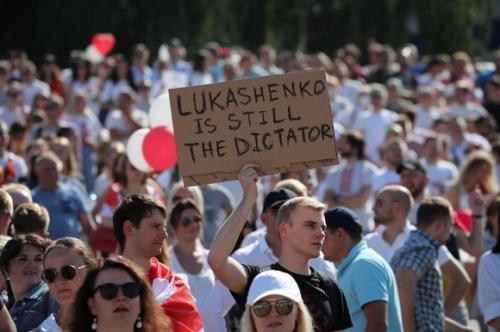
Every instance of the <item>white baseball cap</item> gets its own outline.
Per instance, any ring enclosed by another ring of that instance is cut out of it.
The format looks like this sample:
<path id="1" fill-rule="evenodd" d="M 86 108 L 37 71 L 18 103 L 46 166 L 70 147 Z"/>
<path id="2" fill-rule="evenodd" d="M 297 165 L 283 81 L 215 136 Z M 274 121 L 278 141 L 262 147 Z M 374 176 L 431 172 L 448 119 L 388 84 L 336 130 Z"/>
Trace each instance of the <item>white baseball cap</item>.
<path id="1" fill-rule="evenodd" d="M 269 295 L 281 295 L 290 299 L 298 303 L 303 303 L 299 288 L 292 276 L 283 272 L 275 270 L 268 270 L 257 275 L 254 279 L 250 287 L 247 298 L 246 305 L 252 305 L 261 299 Z"/>

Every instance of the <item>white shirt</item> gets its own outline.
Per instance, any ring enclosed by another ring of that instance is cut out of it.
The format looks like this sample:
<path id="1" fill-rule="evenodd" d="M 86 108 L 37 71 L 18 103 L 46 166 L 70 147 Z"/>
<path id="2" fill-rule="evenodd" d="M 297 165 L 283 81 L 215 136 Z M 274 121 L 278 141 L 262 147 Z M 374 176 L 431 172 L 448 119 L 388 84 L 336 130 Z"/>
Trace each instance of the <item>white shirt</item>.
<path id="1" fill-rule="evenodd" d="M 36 332 L 62 332 L 62 330 L 55 320 L 55 318 L 54 314 L 52 314 L 46 318 L 42 323 L 42 324 L 33 330 L 31 331 Z"/>
<path id="2" fill-rule="evenodd" d="M 417 127 L 430 130 L 435 120 L 440 117 L 440 113 L 437 107 L 431 107 L 428 109 L 426 109 L 419 105 L 417 105 L 415 109 L 415 113 L 416 117 L 415 122 L 415 127 Z"/>
<path id="3" fill-rule="evenodd" d="M 463 105 L 457 104 L 452 105 L 450 111 L 451 115 L 456 118 L 466 118 L 472 115 L 476 115 L 481 116 L 487 115 L 487 112 L 481 105 L 472 103 L 471 102 L 467 102 L 467 103 Z"/>
<path id="4" fill-rule="evenodd" d="M 36 79 L 31 83 L 29 84 L 23 83 L 23 100 L 24 104 L 30 107 L 32 106 L 33 102 L 34 99 L 37 94 L 42 93 L 46 95 L 50 95 L 50 88 L 48 84 L 42 81 Z"/>
<path id="5" fill-rule="evenodd" d="M 406 226 L 400 234 L 396 238 L 392 244 L 390 244 L 383 239 L 383 234 L 385 229 L 385 225 L 379 225 L 374 232 L 366 235 L 365 238 L 368 246 L 374 250 L 380 255 L 389 263 L 392 259 L 396 251 L 402 247 L 408 238 L 411 231 L 416 229 L 416 227 L 407 222 Z M 439 247 L 438 256 L 438 262 L 441 266 L 451 259 L 451 254 L 447 248 L 443 245 Z"/>
<path id="6" fill-rule="evenodd" d="M 451 183 L 458 175 L 458 170 L 456 166 L 452 163 L 448 161 L 443 160 L 439 160 L 434 164 L 427 163 L 425 159 L 421 159 L 422 165 L 426 170 L 429 177 L 429 191 L 432 196 L 444 196 L 447 192 Z"/>
<path id="7" fill-rule="evenodd" d="M 500 254 L 494 254 L 490 251 L 487 251 L 480 259 L 478 270 L 478 301 L 480 309 L 484 317 L 486 323 L 500 316 Z M 490 332 L 494 332 L 495 328 L 488 327 Z"/>
<path id="8" fill-rule="evenodd" d="M 202 302 L 209 298 L 208 295 L 214 286 L 215 284 L 215 276 L 213 272 L 210 268 L 207 261 L 208 250 L 204 249 L 204 255 L 205 255 L 201 271 L 197 274 L 191 274 L 184 270 L 177 257 L 175 251 L 171 245 L 168 249 L 168 253 L 171 259 L 171 263 L 170 266 L 172 271 L 178 275 L 187 277 L 184 279 L 189 285 L 190 290 L 193 296 L 196 300 L 198 305 Z"/>
<path id="9" fill-rule="evenodd" d="M 239 248 L 243 248 L 259 240 L 260 239 L 264 238 L 267 233 L 267 229 L 266 227 L 262 227 L 245 236 Z"/>
<path id="10" fill-rule="evenodd" d="M 224 317 L 230 309 L 235 303 L 234 299 L 227 288 L 218 280 L 208 296 L 210 300 L 200 304 L 198 308 L 203 319 L 205 332 L 215 332 L 226 331 Z M 265 235 L 262 238 L 243 248 L 236 251 L 232 256 L 235 260 L 243 264 L 262 266 L 268 266 L 275 263 L 279 260 L 274 254 L 264 239 Z M 322 253 L 320 257 L 310 260 L 310 265 L 316 270 L 323 272 L 334 279 L 337 273 L 333 264 L 324 260 Z"/>
<path id="11" fill-rule="evenodd" d="M 119 132 L 130 132 L 133 128 L 132 124 L 128 120 L 124 115 L 122 111 L 117 109 L 110 112 L 106 118 L 105 124 L 105 128 L 109 130 L 115 130 Z M 132 117 L 137 123 L 143 127 L 147 127 L 149 122 L 148 116 L 146 113 L 136 109 L 132 109 Z"/>
<path id="12" fill-rule="evenodd" d="M 400 184 L 400 175 L 394 170 L 385 168 L 381 168 L 373 178 L 373 182 L 372 189 L 375 194 L 386 185 L 395 184 Z"/>
<path id="13" fill-rule="evenodd" d="M 354 123 L 353 128 L 362 131 L 364 134 L 366 150 L 370 159 L 374 162 L 380 162 L 379 148 L 385 141 L 386 134 L 389 127 L 397 118 L 397 114 L 389 110 L 383 109 L 379 112 L 367 111 L 362 112 Z"/>
<path id="14" fill-rule="evenodd" d="M 2 107 L 0 107 L 0 120 L 4 121 L 7 125 L 9 129 L 10 128 L 12 124 L 16 122 L 24 125 L 26 123 L 26 119 L 28 115 L 30 110 L 28 106 L 20 106 L 13 110 L 9 108 L 6 106 Z"/>

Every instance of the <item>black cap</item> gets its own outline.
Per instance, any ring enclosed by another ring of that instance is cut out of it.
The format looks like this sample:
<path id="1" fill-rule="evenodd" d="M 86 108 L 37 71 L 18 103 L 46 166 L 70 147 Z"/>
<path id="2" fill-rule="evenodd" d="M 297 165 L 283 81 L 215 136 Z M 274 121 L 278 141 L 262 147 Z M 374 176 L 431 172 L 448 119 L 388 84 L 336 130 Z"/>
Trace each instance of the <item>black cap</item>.
<path id="1" fill-rule="evenodd" d="M 337 207 L 328 210 L 324 213 L 325 217 L 327 229 L 334 228 L 332 229 L 342 228 L 350 234 L 354 234 L 361 235 L 363 232 L 363 228 L 361 224 L 357 215 L 351 210 L 347 208 L 343 207 Z"/>
<path id="2" fill-rule="evenodd" d="M 297 194 L 290 190 L 289 189 L 281 188 L 282 189 L 277 189 L 272 191 L 265 197 L 263 207 L 263 211 L 266 211 L 268 209 L 278 209 L 289 199 L 297 197 Z"/>
<path id="3" fill-rule="evenodd" d="M 398 174 L 402 174 L 400 173 L 404 170 L 416 171 L 419 171 L 425 174 L 427 173 L 425 168 L 423 166 L 419 161 L 411 160 L 410 161 L 406 161 L 401 164 L 396 170 Z"/>

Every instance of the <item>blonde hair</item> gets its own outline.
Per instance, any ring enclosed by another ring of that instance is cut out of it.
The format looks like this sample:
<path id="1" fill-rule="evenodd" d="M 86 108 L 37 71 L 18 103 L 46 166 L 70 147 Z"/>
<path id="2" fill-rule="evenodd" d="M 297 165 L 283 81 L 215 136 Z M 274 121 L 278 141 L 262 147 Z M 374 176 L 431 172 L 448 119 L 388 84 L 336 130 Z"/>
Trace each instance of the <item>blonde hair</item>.
<path id="1" fill-rule="evenodd" d="M 326 210 L 326 205 L 312 198 L 308 197 L 297 197 L 289 200 L 284 203 L 279 210 L 277 218 L 279 226 L 280 225 L 285 222 L 289 223 L 291 215 L 296 208 L 301 207 L 308 208 L 316 211 L 323 212 Z"/>
<path id="2" fill-rule="evenodd" d="M 274 187 L 274 189 L 283 189 L 281 188 L 287 189 L 293 192 L 299 196 L 309 196 L 308 193 L 308 189 L 306 185 L 300 181 L 299 180 L 290 178 L 291 179 L 287 179 L 279 181 Z"/>
<path id="3" fill-rule="evenodd" d="M 459 172 L 456 182 L 457 185 L 463 185 L 466 190 L 467 188 L 466 184 L 475 179 L 471 174 L 476 171 L 482 164 L 487 164 L 492 168 L 490 173 L 482 184 L 489 193 L 496 193 L 498 189 L 496 181 L 496 176 L 494 171 L 495 167 L 495 160 L 491 154 L 483 150 L 479 150 L 472 153 L 467 157 L 461 166 Z"/>
<path id="4" fill-rule="evenodd" d="M 310 332 L 314 331 L 312 319 L 308 310 L 304 303 L 297 303 L 297 318 L 295 327 L 294 332 Z M 247 305 L 243 314 L 240 327 L 242 332 L 258 332 L 255 327 L 255 324 L 252 317 L 251 312 L 251 306 Z"/>

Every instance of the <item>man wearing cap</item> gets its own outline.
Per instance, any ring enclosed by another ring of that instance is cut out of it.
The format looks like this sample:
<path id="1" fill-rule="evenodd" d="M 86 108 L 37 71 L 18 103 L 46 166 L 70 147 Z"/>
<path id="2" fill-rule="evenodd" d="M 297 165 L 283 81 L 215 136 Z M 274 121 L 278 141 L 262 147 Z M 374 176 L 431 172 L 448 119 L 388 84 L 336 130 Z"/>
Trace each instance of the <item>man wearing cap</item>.
<path id="1" fill-rule="evenodd" d="M 328 210 L 325 214 L 327 229 L 323 250 L 326 259 L 334 261 L 338 270 L 338 281 L 345 293 L 353 325 L 348 331 L 402 331 L 402 322 L 397 288 L 395 278 L 390 266 L 382 257 L 369 247 L 362 238 L 363 228 L 354 212 L 344 207 L 339 207 Z"/>
<path id="2" fill-rule="evenodd" d="M 265 226 L 261 230 L 254 232 L 254 240 L 248 245 L 242 247 L 230 256 L 242 264 L 262 266 L 269 266 L 277 262 L 280 255 L 280 239 L 277 224 L 277 216 L 279 208 L 288 200 L 298 196 L 292 191 L 284 188 L 276 188 L 267 195 L 264 200 L 262 213 L 260 217 Z M 225 329 L 224 317 L 235 302 L 228 289 L 218 280 L 209 295 L 210 301 L 206 301 L 200 304 L 199 308 L 203 318 L 206 332 L 217 332 Z M 333 278 L 336 274 L 335 269 L 330 263 L 325 261 L 322 257 L 317 257 L 310 261 L 311 266 L 316 270 L 321 271 Z"/>
<path id="3" fill-rule="evenodd" d="M 310 259 L 320 256 L 325 234 L 326 225 L 323 213 L 325 208 L 324 204 L 307 197 L 296 197 L 285 202 L 280 208 L 277 218 L 277 227 L 280 240 L 278 263 L 271 265 L 271 269 L 288 273 L 293 277 L 299 286 L 302 297 L 313 318 L 316 331 L 324 331 L 343 330 L 352 326 L 344 294 L 332 278 L 318 272 L 310 267 Z M 258 180 L 257 165 L 247 164 L 240 171 L 238 177 L 244 193 L 241 202 L 220 228 L 212 245 L 208 258 L 209 265 L 222 283 L 230 289 L 237 303 L 241 306 L 245 305 L 249 288 L 254 278 L 266 269 L 253 265 L 243 265 L 229 256 L 233 248 L 257 197 L 257 188 L 256 181 Z"/>
<path id="4" fill-rule="evenodd" d="M 467 118 L 473 115 L 486 115 L 487 111 L 479 104 L 471 102 L 471 98 L 472 88 L 471 83 L 465 80 L 460 80 L 455 83 L 454 88 L 454 99 L 455 103 L 451 106 L 450 110 L 451 116 L 458 118 Z"/>

